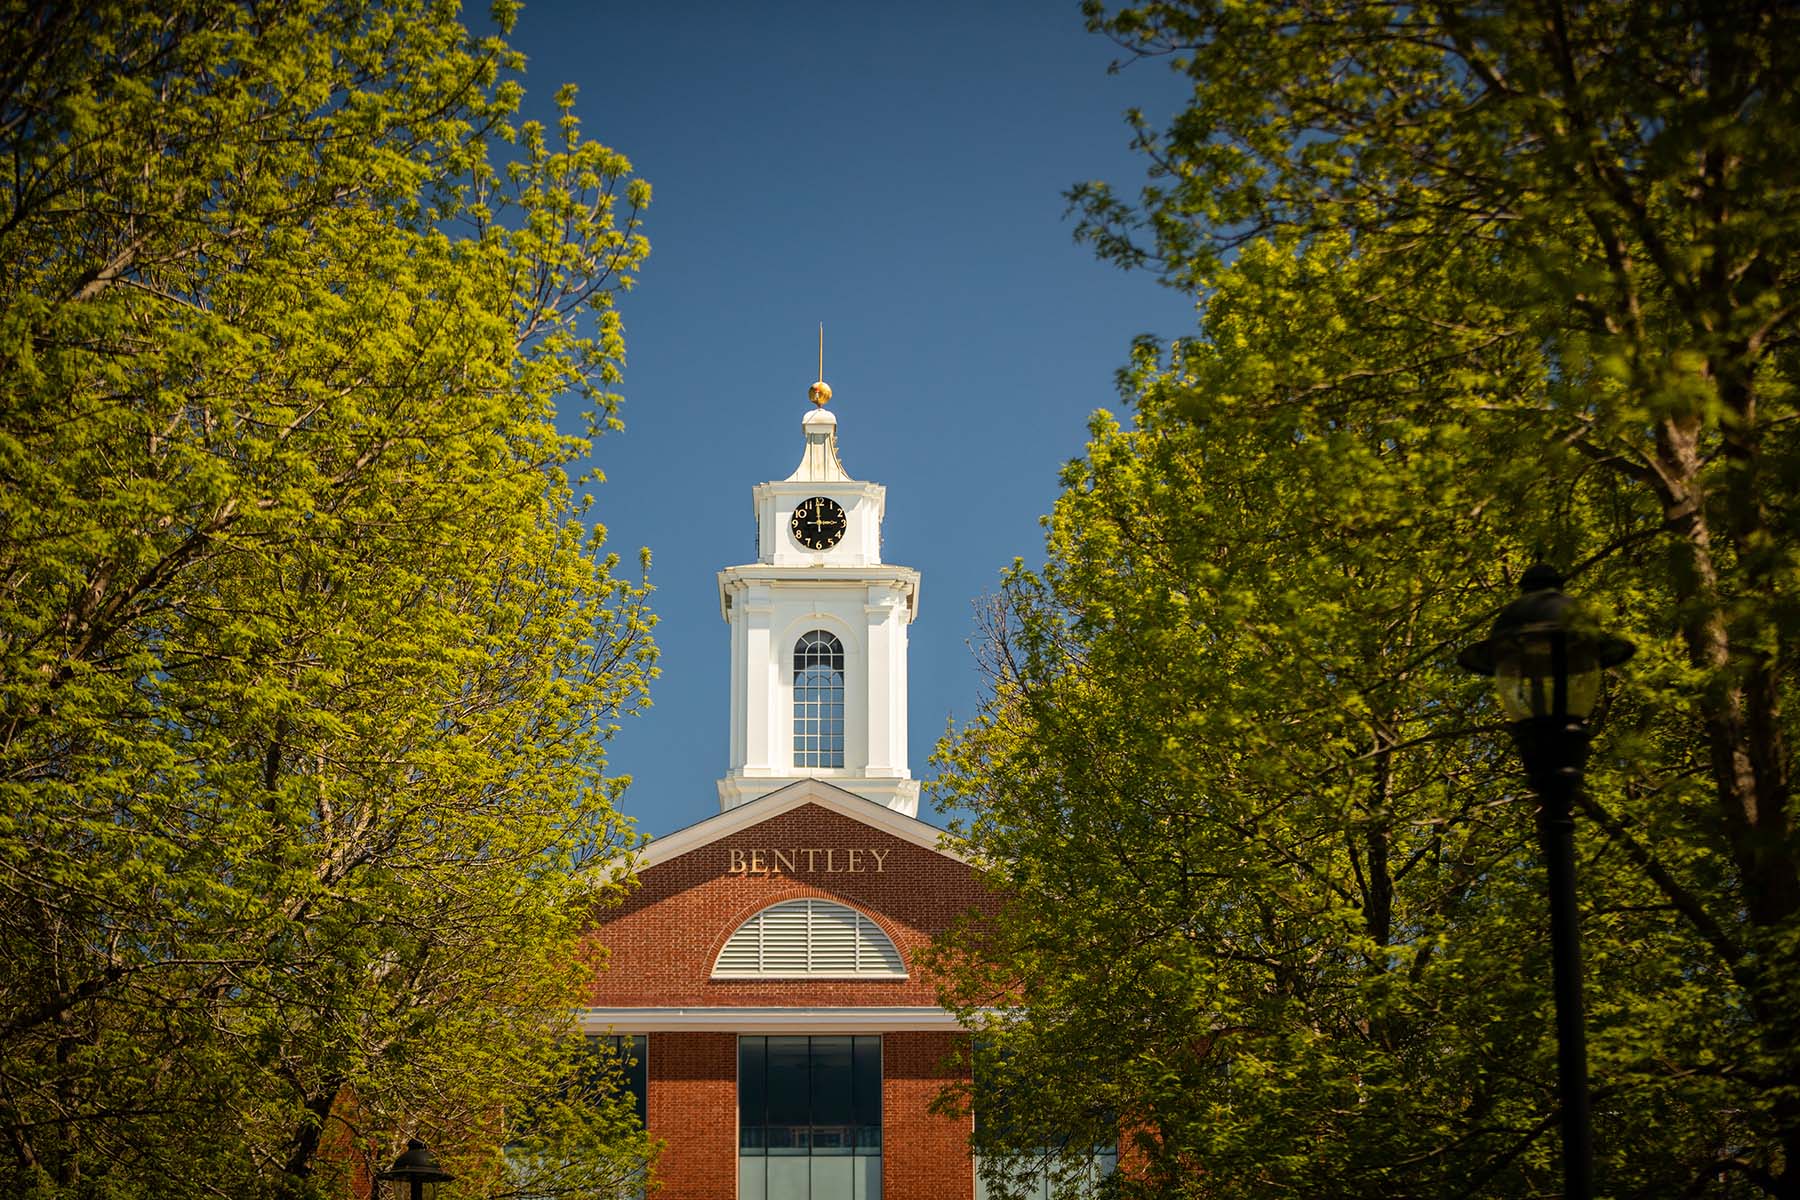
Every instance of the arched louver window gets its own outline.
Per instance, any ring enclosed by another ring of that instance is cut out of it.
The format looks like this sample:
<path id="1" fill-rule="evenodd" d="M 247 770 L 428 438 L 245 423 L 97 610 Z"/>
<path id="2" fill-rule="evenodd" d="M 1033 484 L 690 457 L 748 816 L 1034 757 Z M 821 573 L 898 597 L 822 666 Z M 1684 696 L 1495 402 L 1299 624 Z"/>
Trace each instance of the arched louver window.
<path id="1" fill-rule="evenodd" d="M 828 631 L 814 630 L 803 635 L 796 644 L 794 652 L 794 765 L 798 767 L 842 768 L 844 764 L 844 649 L 840 640 Z"/>
<path id="2" fill-rule="evenodd" d="M 818 899 L 799 899 L 778 903 L 749 918 L 729 939 L 719 955 L 713 975 L 717 978 L 846 977 L 905 978 L 905 968 L 897 947 L 873 920 L 844 905 Z"/>

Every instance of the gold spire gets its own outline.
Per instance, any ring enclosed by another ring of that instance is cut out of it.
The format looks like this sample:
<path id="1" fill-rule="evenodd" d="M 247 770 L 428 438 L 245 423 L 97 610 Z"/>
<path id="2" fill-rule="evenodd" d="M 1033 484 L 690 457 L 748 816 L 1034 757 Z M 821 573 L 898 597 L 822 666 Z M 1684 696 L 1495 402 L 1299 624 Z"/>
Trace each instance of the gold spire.
<path id="1" fill-rule="evenodd" d="M 817 381 L 809 388 L 809 398 L 813 404 L 822 408 L 827 404 L 832 397 L 832 390 L 823 380 L 823 323 L 819 324 L 818 361 L 818 374 Z"/>

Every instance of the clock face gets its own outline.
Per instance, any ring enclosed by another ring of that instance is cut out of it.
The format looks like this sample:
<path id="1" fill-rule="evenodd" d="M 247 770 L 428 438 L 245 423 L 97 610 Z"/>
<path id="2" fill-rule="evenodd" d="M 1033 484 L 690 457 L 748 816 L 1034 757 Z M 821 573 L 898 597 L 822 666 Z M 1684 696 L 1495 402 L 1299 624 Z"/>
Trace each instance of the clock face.
<path id="1" fill-rule="evenodd" d="M 814 550 L 824 550 L 833 546 L 842 538 L 847 526 L 845 513 L 841 506 L 830 498 L 815 496 L 802 501 L 796 508 L 790 522 L 791 533 L 802 546 Z"/>

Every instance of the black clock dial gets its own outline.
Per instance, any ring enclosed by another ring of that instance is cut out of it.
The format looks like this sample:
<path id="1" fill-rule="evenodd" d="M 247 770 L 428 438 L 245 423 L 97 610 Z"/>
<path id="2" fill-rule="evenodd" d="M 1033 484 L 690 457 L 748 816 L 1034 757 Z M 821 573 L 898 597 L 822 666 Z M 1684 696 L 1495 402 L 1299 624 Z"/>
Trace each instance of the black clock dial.
<path id="1" fill-rule="evenodd" d="M 796 508 L 790 522 L 790 529 L 795 539 L 804 547 L 815 550 L 823 550 L 832 547 L 842 538 L 847 526 L 845 513 L 841 506 L 830 498 L 815 496 L 802 501 Z"/>

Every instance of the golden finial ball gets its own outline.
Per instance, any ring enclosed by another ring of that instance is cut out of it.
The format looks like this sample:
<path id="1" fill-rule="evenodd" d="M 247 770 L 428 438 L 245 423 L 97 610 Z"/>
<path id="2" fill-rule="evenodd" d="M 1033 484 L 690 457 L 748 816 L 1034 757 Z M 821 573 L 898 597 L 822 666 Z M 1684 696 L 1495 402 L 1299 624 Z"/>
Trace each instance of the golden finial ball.
<path id="1" fill-rule="evenodd" d="M 832 390 L 829 385 L 822 381 L 818 381 L 811 385 L 809 392 L 809 399 L 816 405 L 822 407 L 832 398 Z"/>

